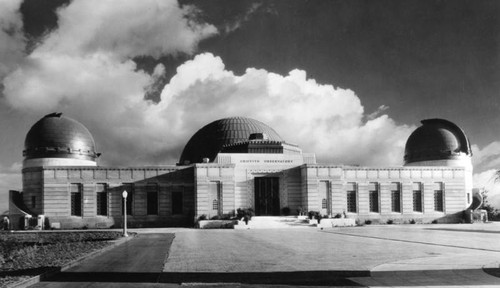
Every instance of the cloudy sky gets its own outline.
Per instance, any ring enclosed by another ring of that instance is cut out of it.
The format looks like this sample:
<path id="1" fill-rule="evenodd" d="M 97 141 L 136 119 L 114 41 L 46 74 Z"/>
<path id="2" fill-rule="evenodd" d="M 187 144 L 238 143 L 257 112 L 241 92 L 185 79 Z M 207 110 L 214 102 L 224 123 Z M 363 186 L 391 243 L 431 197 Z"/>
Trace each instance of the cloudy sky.
<path id="1" fill-rule="evenodd" d="M 500 201 L 500 190 L 492 186 L 491 175 L 500 165 L 500 1 L 398 1 L 341 0 L 337 1 L 239 1 L 235 0 L 191 1 L 144 0 L 140 1 L 108 0 L 0 0 L 0 130 L 0 208 L 6 208 L 7 190 L 21 188 L 20 175 L 24 138 L 31 125 L 48 113 L 60 112 L 83 123 L 92 132 L 101 156 L 99 165 L 133 166 L 176 163 L 185 143 L 202 126 L 214 120 L 231 116 L 251 117 L 267 123 L 289 142 L 299 144 L 305 152 L 315 152 L 319 162 L 354 164 L 376 166 L 401 165 L 406 139 L 423 118 L 442 118 L 450 120 L 463 128 L 473 144 L 476 186 L 490 189 L 491 200 Z"/>

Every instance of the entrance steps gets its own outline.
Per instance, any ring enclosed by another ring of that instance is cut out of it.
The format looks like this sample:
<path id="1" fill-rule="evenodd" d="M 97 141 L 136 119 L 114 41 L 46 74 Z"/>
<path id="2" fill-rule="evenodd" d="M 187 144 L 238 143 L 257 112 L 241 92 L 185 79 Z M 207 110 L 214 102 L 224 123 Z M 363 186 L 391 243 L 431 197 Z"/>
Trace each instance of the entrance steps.
<path id="1" fill-rule="evenodd" d="M 234 226 L 234 229 L 283 229 L 306 228 L 312 228 L 316 227 L 316 224 L 309 224 L 309 219 L 300 219 L 296 216 L 255 216 L 248 222 L 247 226 L 244 221 L 238 221 L 238 224 Z"/>

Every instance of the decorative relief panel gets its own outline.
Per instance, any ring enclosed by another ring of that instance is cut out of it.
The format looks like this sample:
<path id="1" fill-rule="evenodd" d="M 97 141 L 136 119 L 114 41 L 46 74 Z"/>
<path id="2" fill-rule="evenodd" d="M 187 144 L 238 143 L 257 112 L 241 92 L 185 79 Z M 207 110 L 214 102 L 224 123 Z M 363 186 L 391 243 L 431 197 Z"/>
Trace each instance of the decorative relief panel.
<path id="1" fill-rule="evenodd" d="M 317 177 L 317 168 L 315 168 L 307 167 L 307 176 L 310 177 Z"/>
<path id="2" fill-rule="evenodd" d="M 378 171 L 376 170 L 370 170 L 366 171 L 368 172 L 368 178 L 378 178 Z"/>
<path id="3" fill-rule="evenodd" d="M 69 178 L 72 179 L 80 179 L 81 177 L 81 170 L 77 169 L 72 169 L 68 171 L 69 173 Z"/>
<path id="4" fill-rule="evenodd" d="M 351 179 L 356 177 L 356 171 L 354 170 L 345 170 L 345 178 L 349 178 Z"/>
<path id="5" fill-rule="evenodd" d="M 119 171 L 114 169 L 109 169 L 111 170 L 107 170 L 107 175 L 108 179 L 119 179 Z"/>
<path id="6" fill-rule="evenodd" d="M 207 177 L 208 169 L 206 168 L 198 167 L 194 168 L 196 169 L 196 173 L 198 177 Z"/>
<path id="7" fill-rule="evenodd" d="M 342 169 L 340 168 L 330 168 L 330 176 L 339 177 L 343 176 L 342 175 Z"/>
<path id="8" fill-rule="evenodd" d="M 432 176 L 432 171 L 430 170 L 423 170 L 422 173 L 422 178 L 431 178 Z"/>
<path id="9" fill-rule="evenodd" d="M 157 177 L 158 174 L 156 169 L 148 169 L 146 170 L 145 171 L 145 175 L 146 179 Z"/>
<path id="10" fill-rule="evenodd" d="M 320 177 L 327 177 L 329 173 L 328 173 L 329 171 L 328 170 L 330 169 L 326 168 L 318 168 L 318 174 L 316 174 Z"/>
<path id="11" fill-rule="evenodd" d="M 379 178 L 384 179 L 390 178 L 389 177 L 389 171 L 387 170 L 381 170 L 377 171 L 379 172 Z"/>
<path id="12" fill-rule="evenodd" d="M 44 170 L 44 178 L 55 178 L 55 171 L 53 170 Z"/>
<path id="13" fill-rule="evenodd" d="M 68 170 L 64 169 L 59 169 L 55 170 L 55 177 L 61 179 L 67 179 L 68 177 Z"/>
<path id="14" fill-rule="evenodd" d="M 455 179 L 456 178 L 463 178 L 465 175 L 464 170 L 460 169 L 461 170 L 456 169 L 458 170 L 454 170 Z"/>
<path id="15" fill-rule="evenodd" d="M 208 176 L 211 177 L 219 177 L 220 175 L 220 171 L 218 167 L 216 168 L 208 168 Z"/>
<path id="16" fill-rule="evenodd" d="M 367 177 L 367 171 L 365 170 L 357 170 L 356 173 L 356 177 L 360 179 L 366 179 Z"/>
<path id="17" fill-rule="evenodd" d="M 145 171 L 141 169 L 135 169 L 133 170 L 132 171 L 132 178 L 137 181 L 137 180 L 141 180 L 145 179 Z"/>
<path id="18" fill-rule="evenodd" d="M 89 170 L 85 169 L 86 170 L 81 170 L 83 180 L 84 179 L 93 179 L 94 177 L 94 172 L 93 170 Z"/>
<path id="19" fill-rule="evenodd" d="M 392 179 L 399 179 L 400 177 L 400 171 L 398 170 L 389 170 L 389 177 Z"/>
<path id="20" fill-rule="evenodd" d="M 409 170 L 403 169 L 405 170 L 400 170 L 400 177 L 403 179 L 409 179 L 411 177 L 410 172 Z"/>
<path id="21" fill-rule="evenodd" d="M 443 173 L 443 178 L 447 178 L 449 179 L 453 178 L 453 171 L 451 170 L 444 170 Z"/>
<path id="22" fill-rule="evenodd" d="M 100 170 L 95 170 L 94 173 L 94 178 L 97 179 L 106 179 L 107 175 L 106 174 L 106 170 L 104 170 L 98 169 Z"/>
<path id="23" fill-rule="evenodd" d="M 120 178 L 123 179 L 132 179 L 132 171 L 128 169 L 123 169 L 121 170 L 120 171 Z"/>
<path id="24" fill-rule="evenodd" d="M 443 171 L 441 170 L 433 170 L 433 178 L 442 178 L 443 176 Z"/>
<path id="25" fill-rule="evenodd" d="M 422 178 L 422 174 L 420 170 L 413 170 L 412 168 L 411 173 L 411 178 L 417 178 L 415 179 Z"/>

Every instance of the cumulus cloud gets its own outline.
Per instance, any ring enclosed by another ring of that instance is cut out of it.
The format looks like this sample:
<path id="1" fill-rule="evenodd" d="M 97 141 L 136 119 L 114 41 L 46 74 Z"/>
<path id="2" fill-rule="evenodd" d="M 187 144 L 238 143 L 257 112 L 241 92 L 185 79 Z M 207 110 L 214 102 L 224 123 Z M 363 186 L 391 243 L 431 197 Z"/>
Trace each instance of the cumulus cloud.
<path id="1" fill-rule="evenodd" d="M 404 125 L 398 125 L 385 114 L 363 123 L 364 111 L 359 99 L 353 91 L 320 84 L 312 79 L 307 79 L 305 70 L 294 70 L 285 76 L 259 69 L 249 68 L 241 77 L 226 69 L 221 59 L 210 54 L 202 54 L 180 66 L 177 73 L 163 91 L 160 106 L 166 105 L 171 113 L 175 113 L 180 125 L 187 125 L 184 129 L 192 134 L 201 126 L 215 119 L 237 115 L 255 118 L 270 125 L 287 141 L 299 144 L 304 150 L 317 153 L 319 161 L 368 165 L 398 165 L 402 163 L 404 145 L 408 136 L 414 128 Z M 174 130 L 182 128 L 177 126 Z"/>
<path id="2" fill-rule="evenodd" d="M 218 32 L 217 29 L 212 25 L 197 22 L 195 18 L 196 12 L 194 7 L 186 5 L 181 8 L 176 1 L 149 0 L 137 1 L 129 1 L 111 0 L 107 1 L 93 0 L 78 0 L 59 10 L 58 15 L 59 29 L 48 38 L 38 50 L 41 52 L 60 53 L 79 56 L 96 53 L 112 53 L 113 56 L 125 59 L 137 56 L 147 55 L 157 58 L 163 55 L 182 52 L 190 54 L 194 52 L 199 41 Z"/>
<path id="3" fill-rule="evenodd" d="M 380 115 L 384 113 L 385 111 L 389 109 L 389 106 L 384 105 L 380 105 L 377 109 L 377 110 L 368 115 L 367 114 L 367 119 L 370 120 L 372 120 L 376 118 Z"/>
<path id="4" fill-rule="evenodd" d="M 140 2 L 130 1 L 118 1 L 78 0 L 58 10 L 59 27 L 47 36 L 35 50 L 19 63 L 18 67 L 4 79 L 5 93 L 8 102 L 16 108 L 30 110 L 51 110 L 63 102 L 67 103 L 99 99 L 103 102 L 120 100 L 119 93 L 125 93 L 122 97 L 126 103 L 129 94 L 144 94 L 144 86 L 148 85 L 157 75 L 149 76 L 137 70 L 132 58 L 143 55 L 157 57 L 165 54 L 192 53 L 199 41 L 217 32 L 213 25 L 197 23 L 192 16 L 194 8 L 190 6 L 179 7 L 176 1 L 149 0 Z"/>
<path id="5" fill-rule="evenodd" d="M 22 19 L 19 10 L 22 0 L 13 0 L 11 1 L 0 1 L 0 81 L 12 70 L 16 67 L 17 63 L 24 57 L 25 40 L 23 34 L 23 29 Z"/>
<path id="6" fill-rule="evenodd" d="M 292 70 L 286 76 L 250 67 L 240 76 L 226 69 L 222 59 L 209 53 L 201 54 L 179 66 L 175 74 L 166 86 L 162 88 L 165 67 L 159 64 L 152 75 L 139 71 L 132 58 L 141 55 L 156 57 L 178 53 L 193 53 L 199 41 L 218 32 L 212 25 L 195 22 L 195 8 L 187 6 L 179 7 L 176 2 L 150 0 L 138 2 L 75 0 L 58 11 L 59 25 L 4 80 L 6 100 L 15 108 L 40 114 L 58 111 L 78 120 L 89 128 L 97 142 L 103 165 L 138 165 L 175 163 L 189 137 L 205 124 L 222 117 L 245 116 L 260 120 L 271 126 L 289 142 L 298 144 L 307 152 L 315 152 L 321 162 L 369 165 L 398 165 L 402 163 L 404 143 L 414 127 L 398 124 L 384 114 L 385 106 L 367 118 L 360 100 L 353 91 L 317 83 L 314 79 L 308 79 L 305 70 Z M 144 94 L 161 92 L 161 100 L 157 103 L 145 99 Z"/>
<path id="7" fill-rule="evenodd" d="M 179 53 L 192 54 L 200 41 L 218 32 L 213 25 L 198 22 L 196 18 L 197 12 L 193 6 L 185 5 L 181 7 L 176 1 L 151 0 L 137 2 L 133 1 L 117 1 L 76 0 L 58 10 L 58 28 L 50 32 L 30 54 L 16 61 L 15 69 L 10 69 L 2 84 L 7 103 L 21 111 L 42 114 L 58 110 L 80 120 L 90 127 L 95 135 L 108 151 L 115 151 L 114 147 L 121 146 L 128 152 L 141 145 L 157 149 L 155 140 L 158 136 L 146 132 L 144 137 L 138 136 L 144 125 L 150 124 L 144 115 L 153 103 L 144 100 L 145 93 L 163 89 L 157 86 L 166 71 L 160 64 L 151 76 L 138 69 L 132 58 L 139 56 L 157 57 Z M 110 162 L 123 157 L 111 152 Z M 18 46 L 10 50 L 23 51 Z M 147 139 L 149 145 L 144 144 L 141 139 Z M 142 152 L 135 157 L 142 158 Z M 151 151 L 143 149 L 144 154 Z"/>
<path id="8" fill-rule="evenodd" d="M 500 165 L 500 142 L 494 141 L 483 148 L 479 148 L 479 146 L 475 145 L 471 145 L 472 153 L 473 151 L 473 156 L 472 160 L 475 170 L 482 171 L 490 169 L 497 169 Z"/>
<path id="9" fill-rule="evenodd" d="M 246 22 L 250 20 L 251 16 L 255 13 L 262 7 L 262 3 L 253 3 L 250 7 L 245 13 L 245 14 L 239 16 L 237 20 L 225 23 L 223 31 L 226 33 L 230 33 L 233 32 L 238 29 Z"/>

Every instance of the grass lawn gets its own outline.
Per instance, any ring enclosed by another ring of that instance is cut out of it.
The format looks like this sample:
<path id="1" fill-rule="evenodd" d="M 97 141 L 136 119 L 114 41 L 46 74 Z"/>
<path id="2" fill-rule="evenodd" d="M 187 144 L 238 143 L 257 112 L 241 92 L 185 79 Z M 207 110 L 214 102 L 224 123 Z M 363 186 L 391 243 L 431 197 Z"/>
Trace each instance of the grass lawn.
<path id="1" fill-rule="evenodd" d="M 103 248 L 111 244 L 110 240 L 115 240 L 122 236 L 122 232 L 112 231 L 90 231 L 88 232 L 52 232 L 0 233 L 0 287 L 3 287 L 11 283 L 43 273 L 52 269 L 60 267 L 84 255 Z"/>

